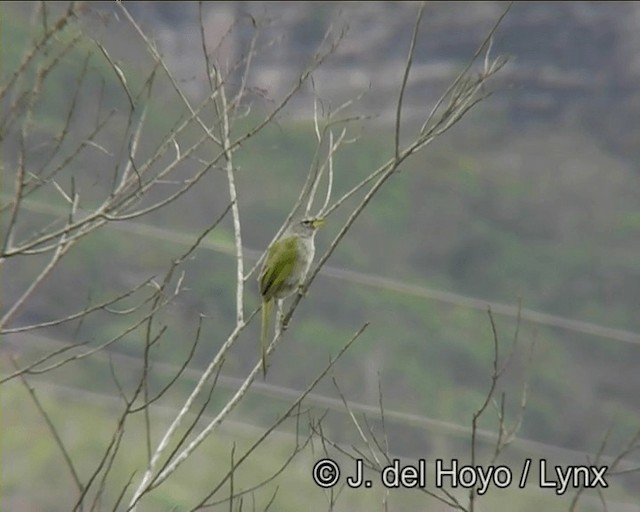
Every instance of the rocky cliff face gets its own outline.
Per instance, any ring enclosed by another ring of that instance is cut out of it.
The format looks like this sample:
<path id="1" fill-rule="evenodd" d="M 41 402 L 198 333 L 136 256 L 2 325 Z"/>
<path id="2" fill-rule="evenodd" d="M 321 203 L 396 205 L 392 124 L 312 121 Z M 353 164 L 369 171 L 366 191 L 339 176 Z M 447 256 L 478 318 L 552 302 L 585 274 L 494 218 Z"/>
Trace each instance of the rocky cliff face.
<path id="1" fill-rule="evenodd" d="M 499 77 L 501 93 L 494 97 L 495 105 L 506 109 L 507 117 L 514 123 L 540 122 L 573 123 L 589 126 L 604 143 L 629 156 L 639 156 L 640 122 L 640 3 L 578 2 L 525 2 L 514 4 L 495 36 L 493 54 L 509 55 L 510 61 Z M 363 102 L 364 108 L 375 110 L 383 120 L 391 118 L 393 103 L 417 8 L 416 4 L 395 2 L 349 3 L 328 3 L 217 2 L 205 5 L 203 16 L 208 42 L 219 43 L 235 19 L 239 21 L 237 28 L 222 42 L 223 57 L 231 61 L 241 55 L 253 34 L 253 23 L 261 25 L 260 50 L 251 78 L 253 85 L 272 97 L 283 95 L 299 72 L 312 57 L 329 26 L 333 25 L 337 31 L 347 26 L 347 35 L 336 53 L 315 75 L 317 89 L 323 97 L 337 101 L 369 89 Z M 500 2 L 455 3 L 428 4 L 417 50 L 410 97 L 411 101 L 423 104 L 434 99 L 454 73 L 465 63 L 508 4 Z M 201 74 L 201 44 L 199 38 L 197 5 L 158 2 L 151 4 L 130 4 L 135 14 L 153 27 L 166 54 L 182 75 L 192 77 Z M 298 108 L 308 110 L 308 98 L 299 97 Z M 205 83 L 197 80 L 191 84 L 194 93 Z"/>

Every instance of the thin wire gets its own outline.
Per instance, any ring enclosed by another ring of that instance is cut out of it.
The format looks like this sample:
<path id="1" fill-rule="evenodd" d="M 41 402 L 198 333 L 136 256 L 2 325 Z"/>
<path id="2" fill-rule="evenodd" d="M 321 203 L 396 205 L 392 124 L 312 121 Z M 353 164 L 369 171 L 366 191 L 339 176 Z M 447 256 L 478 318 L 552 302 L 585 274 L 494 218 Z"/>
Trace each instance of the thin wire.
<path id="1" fill-rule="evenodd" d="M 449 435 L 464 437 L 471 433 L 471 427 L 418 414 L 385 409 L 385 420 L 390 420 L 402 425 L 414 428 L 439 431 Z M 563 458 L 565 462 L 583 461 L 591 453 L 515 436 L 511 445 L 523 451 L 536 454 L 536 458 L 542 458 L 544 455 Z M 255 381 L 248 392 L 279 399 L 289 399 L 298 397 L 302 391 L 290 387 Z M 342 400 L 317 393 L 308 393 L 306 403 L 346 414 Z M 52 384 L 37 376 L 31 376 L 31 382 L 38 382 L 57 388 L 71 390 L 79 395 L 112 397 L 110 393 L 97 393 L 74 387 Z M 379 406 L 349 400 L 349 406 L 352 411 L 377 417 L 380 413 Z M 245 381 L 241 378 L 219 375 L 218 382 L 222 387 L 235 389 Z M 110 357 L 119 360 L 119 365 L 126 363 L 139 365 L 142 358 L 110 351 Z M 154 371 L 175 374 L 179 366 L 170 363 L 154 362 Z M 497 440 L 497 434 L 487 430 L 477 430 L 476 434 L 479 440 L 490 442 Z M 28 335 L 40 343 L 52 343 L 66 345 L 68 342 L 40 335 Z M 201 375 L 201 370 L 188 368 L 182 373 L 197 380 Z M 622 464 L 626 467 L 640 467 L 640 460 L 627 460 Z M 599 462 L 608 463 L 615 458 L 602 456 Z M 174 407 L 166 407 L 166 411 L 174 411 Z M 103 352 L 100 356 L 106 356 Z"/>
<path id="2" fill-rule="evenodd" d="M 400 280 L 388 278 L 379 275 L 324 265 L 320 271 L 320 275 L 385 290 L 477 310 L 486 311 L 490 305 L 493 313 L 514 318 L 518 318 L 518 306 L 495 302 L 487 299 L 477 298 L 404 282 Z M 640 345 L 640 334 L 629 330 L 610 327 L 557 315 L 541 312 L 523 307 L 520 311 L 521 319 L 532 323 L 582 333 L 607 339 Z M 193 235 L 128 220 L 110 224 L 114 229 L 141 236 L 182 244 L 192 244 Z M 206 240 L 201 244 L 201 248 L 224 254 L 235 255 L 234 244 Z M 57 214 L 59 210 L 43 204 L 32 201 L 24 201 L 24 207 L 35 212 Z M 246 248 L 244 250 L 246 256 L 257 261 L 263 252 Z"/>

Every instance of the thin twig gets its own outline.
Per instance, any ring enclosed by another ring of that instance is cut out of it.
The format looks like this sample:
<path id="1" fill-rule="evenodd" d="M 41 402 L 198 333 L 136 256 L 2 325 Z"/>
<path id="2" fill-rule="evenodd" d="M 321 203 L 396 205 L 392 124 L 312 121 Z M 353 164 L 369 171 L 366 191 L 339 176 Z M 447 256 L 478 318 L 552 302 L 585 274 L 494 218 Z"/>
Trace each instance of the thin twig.
<path id="1" fill-rule="evenodd" d="M 72 459 L 59 434 L 51 418 L 42 405 L 33 388 L 29 383 L 24 375 L 19 375 L 24 386 L 38 411 L 44 420 L 56 444 L 60 450 L 66 464 L 79 493 L 83 491 L 84 487 L 74 466 Z M 14 367 L 17 371 L 17 362 L 12 358 L 11 360 Z"/>

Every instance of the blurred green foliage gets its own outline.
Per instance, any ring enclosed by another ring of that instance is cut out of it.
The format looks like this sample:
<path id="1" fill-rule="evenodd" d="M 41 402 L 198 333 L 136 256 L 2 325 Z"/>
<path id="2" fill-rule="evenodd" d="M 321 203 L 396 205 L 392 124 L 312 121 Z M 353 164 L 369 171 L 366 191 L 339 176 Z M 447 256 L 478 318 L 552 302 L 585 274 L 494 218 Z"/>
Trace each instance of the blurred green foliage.
<path id="1" fill-rule="evenodd" d="M 408 162 L 372 202 L 327 264 L 513 305 L 522 297 L 524 307 L 636 331 L 640 330 L 640 260 L 637 253 L 639 177 L 631 165 L 600 148 L 589 136 L 560 127 L 514 134 L 505 142 L 506 116 L 495 115 L 488 126 L 482 110 L 454 132 Z M 487 313 L 321 275 L 298 310 L 286 339 L 272 358 L 277 384 L 301 390 L 365 321 L 372 324 L 334 372 L 351 400 L 376 404 L 378 375 L 390 409 L 467 425 L 489 386 L 493 354 L 492 330 Z M 523 435 L 582 450 L 595 450 L 607 426 L 616 420 L 611 442 L 617 447 L 638 422 L 637 384 L 638 347 L 523 322 L 512 366 L 499 390 L 510 396 L 509 420 L 515 417 L 530 342 L 537 340 Z M 52 319 L 114 296 L 151 277 L 160 282 L 172 260 L 180 256 L 229 202 L 224 173 L 217 171 L 173 205 L 140 221 L 133 233 L 114 224 L 82 240 L 42 286 L 16 325 Z M 183 292 L 154 322 L 153 331 L 168 326 L 153 353 L 154 364 L 179 365 L 194 340 L 199 315 L 204 315 L 202 338 L 189 369 L 197 373 L 208 363 L 233 326 L 235 315 L 235 267 L 232 224 L 227 218 L 172 278 L 173 287 L 184 271 Z M 235 159 L 245 247 L 263 250 L 288 212 L 306 176 L 316 148 L 312 123 L 284 119 L 243 144 Z M 23 391 L 14 384 L 2 393 L 11 435 L 2 440 L 15 465 L 3 484 L 7 494 L 25 484 L 20 479 L 36 476 L 41 485 L 31 504 L 40 511 L 69 499 L 59 480 L 46 477 L 59 472 L 60 459 Z M 123 90 L 96 47 L 85 40 L 50 74 L 33 122 L 50 134 L 60 128 L 83 57 L 90 53 L 91 91 L 104 82 L 106 103 L 123 106 Z M 46 403 L 76 456 L 96 449 L 114 423 L 111 411 L 46 395 Z M 335 158 L 335 190 L 343 193 L 391 156 L 392 136 L 387 129 L 367 130 L 357 143 L 344 146 Z M 55 339 L 100 345 L 148 314 L 148 307 L 128 317 L 102 312 L 42 333 Z M 115 395 L 108 359 L 86 358 L 53 372 L 58 384 L 92 392 Z M 162 81 L 149 104 L 149 115 L 141 151 L 150 154 L 185 112 Z M 64 176 L 79 176 L 87 208 L 108 189 L 115 163 L 107 157 L 65 170 Z M 228 439 L 214 439 L 191 464 L 188 475 L 206 484 L 225 467 L 210 461 L 229 460 Z M 230 352 L 224 367 L 225 375 L 241 376 L 258 361 L 257 325 Z M 30 36 L 21 23 L 6 23 L 2 23 L 3 43 L 3 80 L 17 65 Z M 19 263 L 8 262 L 3 281 L 7 297 L 13 297 L 40 271 L 42 259 L 30 257 Z M 250 395 L 237 418 L 265 424 L 283 404 Z M 145 323 L 108 349 L 110 354 L 141 357 L 144 345 Z M 152 505 L 164 511 L 190 500 L 189 491 L 169 482 Z M 317 239 L 319 253 L 325 249 L 360 194 L 335 213 Z M 514 320 L 496 316 L 502 358 L 508 352 L 515 330 Z M 35 195 L 31 204 L 64 215 L 63 202 L 54 190 Z M 273 442 L 263 466 L 253 465 L 247 479 L 253 481 L 272 468 L 272 458 L 287 451 Z M 141 447 L 123 452 L 124 468 L 116 477 L 120 482 L 144 455 Z M 26 233 L 52 215 L 26 211 L 20 220 Z M 22 348 L 28 357 L 49 353 L 55 345 L 39 340 Z M 140 360 L 115 372 L 124 383 L 133 384 Z M 126 71 L 132 90 L 139 91 L 144 73 L 130 64 Z M 254 278 L 246 282 L 248 312 L 258 305 Z M 234 127 L 238 135 L 261 120 L 257 111 Z M 103 136 L 116 147 L 124 132 L 114 127 Z M 12 169 L 5 162 L 3 193 L 11 193 Z M 194 127 L 179 141 L 186 146 L 202 134 Z M 130 308 L 146 292 L 142 290 L 116 308 Z M 294 493 L 279 510 L 297 510 Z M 92 470 L 96 461 L 80 460 L 83 475 Z M 432 448 L 417 428 L 425 458 Z M 164 405 L 176 406 L 183 397 L 176 391 Z M 167 377 L 160 373 L 151 380 L 159 390 Z M 178 385 L 185 392 L 193 382 L 193 375 Z M 322 392 L 335 394 L 330 384 L 323 383 Z M 73 34 L 68 34 L 57 43 L 61 48 Z M 226 395 L 216 395 L 214 405 L 222 403 Z M 456 144 L 462 129 L 465 146 Z M 29 429 L 16 428 L 18 417 Z M 12 447 L 30 450 L 18 456 Z M 256 259 L 246 257 L 247 270 Z"/>

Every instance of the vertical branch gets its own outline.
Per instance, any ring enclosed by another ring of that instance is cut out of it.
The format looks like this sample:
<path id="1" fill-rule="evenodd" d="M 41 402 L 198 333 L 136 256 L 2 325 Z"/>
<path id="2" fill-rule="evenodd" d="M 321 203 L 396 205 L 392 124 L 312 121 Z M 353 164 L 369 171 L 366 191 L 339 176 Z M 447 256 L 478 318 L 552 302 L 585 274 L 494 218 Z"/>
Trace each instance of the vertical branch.
<path id="1" fill-rule="evenodd" d="M 494 395 L 496 387 L 497 381 L 500 375 L 498 368 L 499 362 L 499 341 L 496 327 L 491 308 L 488 308 L 488 315 L 492 331 L 493 349 L 493 369 L 491 375 L 491 382 L 490 387 L 481 406 L 473 413 L 472 418 L 471 445 L 471 459 L 470 463 L 473 468 L 476 464 L 477 440 L 478 421 L 487 408 Z M 472 487 L 469 492 L 469 511 L 473 512 L 475 509 L 476 490 Z M 503 426 L 501 421 L 501 431 Z"/>
<path id="2" fill-rule="evenodd" d="M 396 111 L 395 132 L 395 149 L 394 153 L 396 162 L 400 159 L 400 136 L 402 109 L 404 96 L 410 71 L 411 71 L 415 48 L 420 27 L 425 4 L 423 1 L 418 10 L 417 18 L 415 23 L 406 64 L 404 70 Z"/>
<path id="3" fill-rule="evenodd" d="M 205 67 L 206 75 L 211 91 L 215 90 L 212 79 L 211 71 L 212 67 L 210 63 L 210 59 L 207 47 L 206 40 L 202 8 L 203 0 L 198 0 L 198 18 L 200 31 L 200 35 Z"/>
<path id="4" fill-rule="evenodd" d="M 215 73 L 216 82 L 219 92 L 220 108 L 218 108 L 218 102 L 214 102 L 218 111 L 218 115 L 221 116 L 220 137 L 222 144 L 223 151 L 231 204 L 236 252 L 236 321 L 237 325 L 242 325 L 244 321 L 244 310 L 243 306 L 244 288 L 244 264 L 241 226 L 237 195 L 233 162 L 233 150 L 231 146 L 229 114 L 227 107 L 227 102 L 226 87 L 217 66 L 213 66 L 213 73 Z"/>
<path id="5" fill-rule="evenodd" d="M 337 142 L 333 143 L 333 131 L 330 130 L 329 150 L 326 163 L 321 170 L 321 173 L 324 168 L 328 167 L 328 171 L 327 188 L 324 202 L 320 210 L 320 215 L 324 215 L 324 213 L 327 209 L 332 196 L 333 186 L 333 158 L 334 154 L 343 142 L 346 134 L 346 127 L 344 127 L 339 137 Z"/>
<path id="6" fill-rule="evenodd" d="M 14 230 L 21 204 L 23 193 L 25 170 L 25 144 L 24 135 L 21 131 L 20 138 L 20 149 L 19 160 L 16 174 L 14 198 L 9 219 L 7 230 L 3 244 L 2 253 L 0 256 L 0 264 L 3 262 L 5 254 L 11 249 Z"/>

